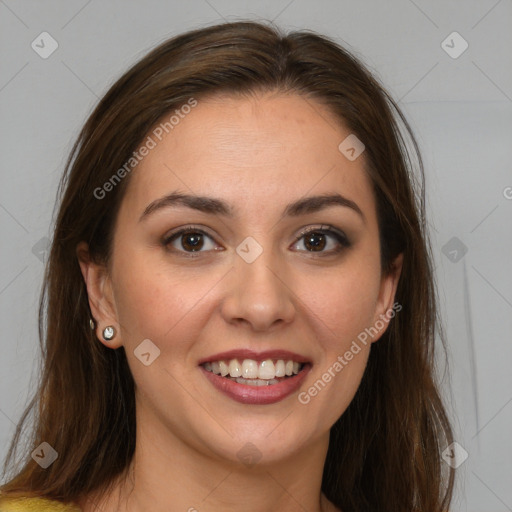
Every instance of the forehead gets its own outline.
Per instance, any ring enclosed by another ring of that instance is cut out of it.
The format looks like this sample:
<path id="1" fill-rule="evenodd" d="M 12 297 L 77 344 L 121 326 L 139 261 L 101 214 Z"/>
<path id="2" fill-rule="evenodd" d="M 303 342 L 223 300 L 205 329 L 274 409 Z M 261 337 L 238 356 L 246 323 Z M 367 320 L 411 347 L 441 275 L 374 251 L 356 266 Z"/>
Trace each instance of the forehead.
<path id="1" fill-rule="evenodd" d="M 351 133 L 328 108 L 316 101 L 299 95 L 267 93 L 251 97 L 216 96 L 197 100 L 197 105 L 173 119 L 173 124 L 155 126 L 148 134 L 154 145 L 132 173 L 124 201 L 130 205 L 130 211 L 141 213 L 150 201 L 176 190 L 186 193 L 223 198 L 232 205 L 234 214 L 261 214 L 262 205 L 279 207 L 303 196 L 336 191 L 363 203 L 360 208 L 373 209 L 373 200 L 369 179 L 364 169 L 364 156 L 350 162 L 337 147 Z M 168 120 L 169 116 L 164 116 L 162 123 Z"/>

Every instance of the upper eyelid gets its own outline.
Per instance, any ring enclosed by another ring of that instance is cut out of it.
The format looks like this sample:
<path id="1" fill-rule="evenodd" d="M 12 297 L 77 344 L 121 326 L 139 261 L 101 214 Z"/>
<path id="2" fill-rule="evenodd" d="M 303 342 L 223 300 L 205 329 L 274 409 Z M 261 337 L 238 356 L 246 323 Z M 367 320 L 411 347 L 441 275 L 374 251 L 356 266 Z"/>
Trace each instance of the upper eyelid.
<path id="1" fill-rule="evenodd" d="M 300 228 L 296 236 L 302 236 L 306 233 L 313 231 L 327 231 L 331 230 L 337 232 L 346 236 L 345 231 L 328 224 L 322 224 L 320 225 L 310 225 Z M 215 235 L 210 233 L 207 228 L 191 225 L 187 225 L 182 227 L 174 229 L 167 233 L 164 237 L 165 238 L 171 237 L 179 233 L 196 231 L 206 234 L 211 237 L 215 239 Z"/>
<path id="2" fill-rule="evenodd" d="M 296 239 L 299 239 L 306 234 L 308 234 L 311 232 L 332 232 L 343 236 L 348 239 L 348 238 L 344 231 L 337 228 L 331 225 L 322 224 L 320 227 L 315 226 L 311 226 L 307 227 L 301 229 L 299 233 L 296 237 Z"/>

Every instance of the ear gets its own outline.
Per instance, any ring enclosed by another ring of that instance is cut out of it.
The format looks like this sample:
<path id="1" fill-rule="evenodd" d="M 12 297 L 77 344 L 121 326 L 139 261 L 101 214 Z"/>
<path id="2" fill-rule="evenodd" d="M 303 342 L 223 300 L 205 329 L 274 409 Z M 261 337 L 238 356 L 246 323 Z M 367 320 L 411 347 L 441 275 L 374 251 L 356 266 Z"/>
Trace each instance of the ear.
<path id="1" fill-rule="evenodd" d="M 402 306 L 397 304 L 394 308 L 394 302 L 396 291 L 401 273 L 403 264 L 403 252 L 395 258 L 388 273 L 382 275 L 379 293 L 373 323 L 374 329 L 379 331 L 372 339 L 372 343 L 378 340 L 384 333 L 387 329 L 390 321 L 398 311 L 402 310 Z"/>
<path id="2" fill-rule="evenodd" d="M 111 281 L 106 266 L 93 262 L 90 256 L 88 246 L 86 242 L 80 242 L 77 246 L 76 253 L 83 277 L 86 285 L 89 304 L 96 326 L 96 336 L 104 345 L 110 348 L 118 348 L 122 345 L 121 340 L 119 325 L 112 289 Z M 113 326 L 116 331 L 116 336 L 111 340 L 105 341 L 102 334 L 103 329 L 108 326 Z"/>

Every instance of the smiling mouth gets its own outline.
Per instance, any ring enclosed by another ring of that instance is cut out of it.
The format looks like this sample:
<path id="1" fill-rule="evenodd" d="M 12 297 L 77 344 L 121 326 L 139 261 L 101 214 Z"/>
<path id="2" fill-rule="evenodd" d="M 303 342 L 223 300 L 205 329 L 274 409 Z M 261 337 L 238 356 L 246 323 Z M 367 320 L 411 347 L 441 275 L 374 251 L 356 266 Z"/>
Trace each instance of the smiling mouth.
<path id="1" fill-rule="evenodd" d="M 300 363 L 296 361 L 280 359 L 275 360 L 269 359 L 260 362 L 250 359 L 245 359 L 241 362 L 236 359 L 206 362 L 201 365 L 205 370 L 219 376 L 241 384 L 258 387 L 274 385 L 297 375 L 304 369 L 305 363 Z"/>

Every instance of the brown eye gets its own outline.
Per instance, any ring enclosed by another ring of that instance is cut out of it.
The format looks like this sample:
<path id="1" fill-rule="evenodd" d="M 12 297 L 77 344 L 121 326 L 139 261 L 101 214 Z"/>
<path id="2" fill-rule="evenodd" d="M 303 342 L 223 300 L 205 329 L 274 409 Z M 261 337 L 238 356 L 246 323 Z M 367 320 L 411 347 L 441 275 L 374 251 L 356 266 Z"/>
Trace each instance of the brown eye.
<path id="1" fill-rule="evenodd" d="M 325 248 L 326 244 L 326 234 L 319 232 L 312 232 L 305 235 L 304 240 L 305 247 L 309 249 L 311 246 L 313 251 L 318 252 L 316 251 L 321 251 Z"/>
<path id="2" fill-rule="evenodd" d="M 296 239 L 297 242 L 304 238 L 303 242 L 306 252 L 318 253 L 322 256 L 337 253 L 350 246 L 350 243 L 347 238 L 343 233 L 331 229 L 317 228 L 309 228 L 301 233 Z M 324 250 L 329 244 L 329 239 L 334 239 L 334 248 Z"/>
<path id="3" fill-rule="evenodd" d="M 181 246 L 186 250 L 197 251 L 201 249 L 204 245 L 204 241 L 202 238 L 204 235 L 200 233 L 186 233 L 180 236 L 182 236 Z"/>
<path id="4" fill-rule="evenodd" d="M 196 252 L 206 252 L 201 250 L 205 248 L 205 237 L 208 239 L 213 241 L 212 237 L 202 230 L 197 228 L 189 227 L 180 230 L 166 237 L 161 243 L 166 247 L 173 246 L 169 249 L 173 252 L 183 253 L 185 255 Z M 208 248 L 205 250 L 213 250 L 217 246 L 213 243 L 212 248 Z"/>

